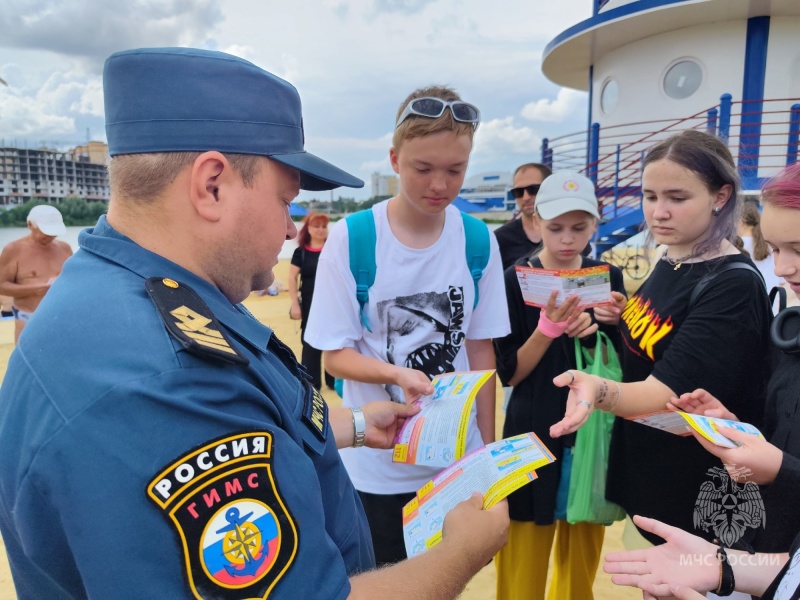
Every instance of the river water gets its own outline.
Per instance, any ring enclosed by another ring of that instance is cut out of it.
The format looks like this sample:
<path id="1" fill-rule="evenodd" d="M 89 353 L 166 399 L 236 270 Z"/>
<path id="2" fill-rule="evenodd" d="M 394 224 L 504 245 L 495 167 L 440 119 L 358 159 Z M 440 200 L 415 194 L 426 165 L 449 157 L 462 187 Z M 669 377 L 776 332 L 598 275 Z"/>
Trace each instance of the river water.
<path id="1" fill-rule="evenodd" d="M 0 228 L 0 249 L 10 242 L 25 236 L 30 232 L 27 228 L 17 227 L 12 228 Z M 66 234 L 57 238 L 66 242 L 70 245 L 74 252 L 78 250 L 78 234 L 87 227 L 67 227 Z M 284 244 L 278 258 L 285 259 L 290 259 L 297 245 L 294 240 L 287 240 Z M 500 225 L 494 224 L 488 224 L 490 230 L 496 229 Z"/>

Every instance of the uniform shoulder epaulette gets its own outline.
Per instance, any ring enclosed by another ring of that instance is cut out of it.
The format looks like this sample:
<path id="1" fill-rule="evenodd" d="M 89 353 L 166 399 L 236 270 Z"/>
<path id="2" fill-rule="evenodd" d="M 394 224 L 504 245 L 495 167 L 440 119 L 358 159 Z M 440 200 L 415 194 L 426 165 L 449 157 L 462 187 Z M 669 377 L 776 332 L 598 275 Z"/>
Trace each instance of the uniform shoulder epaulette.
<path id="1" fill-rule="evenodd" d="M 248 365 L 250 361 L 237 350 L 207 305 L 191 287 L 167 278 L 152 277 L 145 280 L 145 286 L 149 296 L 155 305 L 169 332 L 189 352 L 202 358 L 212 358 L 239 365 Z"/>

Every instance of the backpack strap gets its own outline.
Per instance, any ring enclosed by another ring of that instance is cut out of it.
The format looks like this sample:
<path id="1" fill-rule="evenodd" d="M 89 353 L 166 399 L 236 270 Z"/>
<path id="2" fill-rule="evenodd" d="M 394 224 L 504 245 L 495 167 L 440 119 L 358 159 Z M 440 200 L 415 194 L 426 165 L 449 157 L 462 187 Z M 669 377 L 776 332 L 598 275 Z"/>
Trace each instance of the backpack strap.
<path id="1" fill-rule="evenodd" d="M 470 271 L 474 284 L 474 288 L 475 294 L 473 308 L 477 307 L 479 296 L 479 289 L 478 285 L 484 271 L 489 262 L 490 252 L 490 241 L 488 228 L 484 222 L 464 212 L 460 212 L 464 227 L 467 265 Z"/>
<path id="2" fill-rule="evenodd" d="M 350 269 L 356 282 L 356 297 L 359 304 L 361 321 L 368 331 L 372 333 L 365 310 L 369 297 L 369 288 L 374 284 L 376 271 L 375 251 L 377 242 L 375 222 L 372 209 L 366 209 L 347 216 L 345 220 L 348 228 Z"/>
<path id="3" fill-rule="evenodd" d="M 359 305 L 362 324 L 371 332 L 365 310 L 369 297 L 369 288 L 374 284 L 376 272 L 375 250 L 377 242 L 375 223 L 372 209 L 367 209 L 349 215 L 345 220 L 348 228 L 350 269 L 356 283 L 356 295 Z M 477 306 L 479 295 L 478 284 L 489 261 L 490 251 L 489 229 L 484 222 L 461 211 L 465 235 L 465 249 L 467 264 L 474 283 L 475 296 L 473 308 Z"/>
<path id="4" fill-rule="evenodd" d="M 733 270 L 749 270 L 756 274 L 766 290 L 766 284 L 760 272 L 750 264 L 742 262 L 732 262 L 721 266 L 713 271 L 703 276 L 695 286 L 690 296 L 689 303 L 689 310 L 693 307 L 699 297 L 711 281 L 722 273 Z"/>

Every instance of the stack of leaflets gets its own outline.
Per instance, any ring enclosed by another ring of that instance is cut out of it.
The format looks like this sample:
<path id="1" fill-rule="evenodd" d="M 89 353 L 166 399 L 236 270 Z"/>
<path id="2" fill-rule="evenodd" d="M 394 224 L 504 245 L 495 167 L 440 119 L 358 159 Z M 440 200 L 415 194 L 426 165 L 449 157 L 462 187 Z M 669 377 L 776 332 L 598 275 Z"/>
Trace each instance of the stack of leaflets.
<path id="1" fill-rule="evenodd" d="M 414 557 L 441 542 L 444 519 L 447 513 L 459 503 L 470 498 L 475 491 L 483 494 L 483 507 L 488 509 L 517 489 L 537 478 L 535 470 L 556 460 L 534 433 L 528 433 L 501 440 L 482 447 L 472 452 L 442 472 L 418 491 L 416 497 L 403 508 L 403 527 L 405 544 L 408 557 Z"/>
<path id="2" fill-rule="evenodd" d="M 691 435 L 693 430 L 709 441 L 717 445 L 729 448 L 735 448 L 741 445 L 719 433 L 718 427 L 722 426 L 734 429 L 764 438 L 761 433 L 755 426 L 745 423 L 678 411 L 660 411 L 653 413 L 629 417 L 629 420 L 665 431 L 676 435 L 687 436 Z"/>
<path id="3" fill-rule="evenodd" d="M 527 267 L 519 265 L 515 267 L 517 277 L 525 304 L 542 308 L 546 307 L 553 290 L 558 290 L 558 296 L 555 303 L 559 307 L 570 295 L 576 295 L 580 298 L 579 306 L 586 308 L 612 304 L 613 300 L 611 295 L 610 272 L 608 264 L 575 270 L 552 270 Z"/>
<path id="4" fill-rule="evenodd" d="M 394 462 L 431 466 L 447 467 L 464 455 L 467 441 L 467 431 L 475 398 L 480 388 L 490 379 L 495 371 L 489 371 L 459 372 L 440 375 L 431 380 L 435 391 L 432 395 L 424 396 L 417 401 L 421 406 L 421 411 L 406 421 L 402 429 L 397 433 L 393 457 Z"/>

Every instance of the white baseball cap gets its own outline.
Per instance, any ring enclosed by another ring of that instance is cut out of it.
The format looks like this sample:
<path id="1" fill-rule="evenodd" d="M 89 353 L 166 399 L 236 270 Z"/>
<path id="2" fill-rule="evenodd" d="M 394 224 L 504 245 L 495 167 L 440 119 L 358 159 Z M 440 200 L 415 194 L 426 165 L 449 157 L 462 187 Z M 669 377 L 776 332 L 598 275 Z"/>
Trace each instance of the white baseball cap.
<path id="1" fill-rule="evenodd" d="M 591 180 L 577 172 L 564 170 L 556 172 L 544 179 L 536 196 L 535 205 L 536 211 L 542 219 L 549 220 L 572 211 L 584 211 L 599 219 L 597 200 L 595 193 L 595 186 Z"/>
<path id="2" fill-rule="evenodd" d="M 66 230 L 61 213 L 53 205 L 37 205 L 28 213 L 27 221 L 35 225 L 44 234 L 50 236 L 57 236 L 66 234 Z"/>

